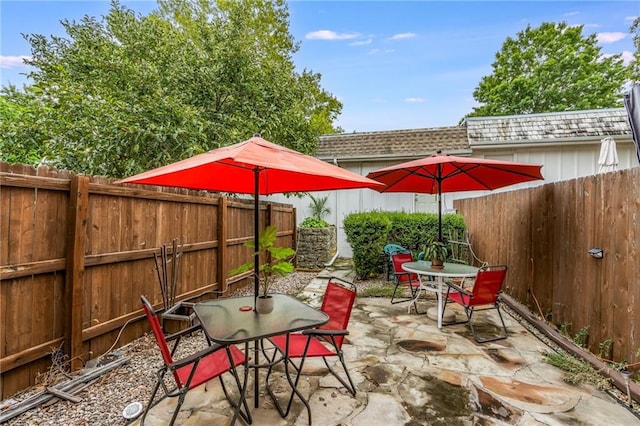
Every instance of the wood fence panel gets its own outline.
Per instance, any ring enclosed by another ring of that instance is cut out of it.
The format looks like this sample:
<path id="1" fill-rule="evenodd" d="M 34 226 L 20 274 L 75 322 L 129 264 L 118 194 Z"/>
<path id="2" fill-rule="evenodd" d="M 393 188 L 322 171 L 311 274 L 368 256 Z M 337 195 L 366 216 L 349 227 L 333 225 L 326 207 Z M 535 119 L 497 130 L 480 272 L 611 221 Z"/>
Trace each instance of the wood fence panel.
<path id="1" fill-rule="evenodd" d="M 610 340 L 612 344 L 612 358 L 616 361 L 638 362 L 637 352 L 640 347 L 638 311 L 640 304 L 640 265 L 638 261 L 640 238 L 640 169 L 636 168 L 545 185 L 533 188 L 456 201 L 454 206 L 463 215 L 473 237 L 472 242 L 479 258 L 506 259 L 509 266 L 508 285 L 506 292 L 557 326 L 569 325 L 573 335 L 586 326 L 589 331 L 588 343 L 591 352 L 598 354 L 601 345 Z M 530 231 L 529 267 L 524 267 L 525 255 L 518 250 L 524 236 L 516 227 L 528 227 Z M 604 249 L 604 259 L 595 259 L 588 254 L 588 249 L 597 247 Z M 530 210 L 530 226 L 526 221 L 520 207 Z M 494 240 L 504 247 L 490 247 Z"/>
<path id="2" fill-rule="evenodd" d="M 146 293 L 159 308 L 162 300 L 153 258 L 163 244 L 170 246 L 175 237 L 182 246 L 181 266 L 178 275 L 177 300 L 194 297 L 211 290 L 219 294 L 228 271 L 251 258 L 252 251 L 242 245 L 253 238 L 253 200 L 233 200 L 199 192 L 170 188 L 113 185 L 111 179 L 94 177 L 88 181 L 86 213 L 78 215 L 69 201 L 73 179 L 81 179 L 71 173 L 47 168 L 34 169 L 28 166 L 0 164 L 0 202 L 0 280 L 0 397 L 4 398 L 35 383 L 36 375 L 46 372 L 51 364 L 50 352 L 64 343 L 72 346 L 64 351 L 77 362 L 98 356 L 115 347 L 124 345 L 148 331 L 140 305 L 139 296 Z M 281 228 L 282 235 L 293 235 L 295 227 L 294 209 L 284 204 L 269 210 L 262 202 L 259 216 L 263 226 L 270 220 L 293 228 Z M 74 219 L 84 231 L 70 240 L 67 235 Z M 74 308 L 74 282 L 79 282 L 78 291 L 79 308 Z M 234 287 L 252 282 L 251 277 L 234 279 Z M 68 321 L 76 312 L 80 315 L 78 320 Z"/>

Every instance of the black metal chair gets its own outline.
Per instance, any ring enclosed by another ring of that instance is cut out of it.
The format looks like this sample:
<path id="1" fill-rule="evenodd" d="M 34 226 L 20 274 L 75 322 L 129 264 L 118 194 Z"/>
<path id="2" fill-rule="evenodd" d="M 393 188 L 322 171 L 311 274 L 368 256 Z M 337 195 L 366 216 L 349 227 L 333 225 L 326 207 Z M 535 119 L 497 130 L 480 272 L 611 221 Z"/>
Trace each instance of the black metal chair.
<path id="1" fill-rule="evenodd" d="M 182 337 L 200 329 L 200 325 L 198 324 L 171 335 L 165 336 L 158 318 L 152 306 L 145 296 L 141 296 L 142 304 L 162 356 L 164 365 L 156 371 L 157 379 L 151 396 L 140 421 L 140 425 L 144 424 L 145 418 L 150 408 L 162 400 L 166 396 L 171 397 L 178 396 L 177 404 L 169 424 L 173 426 L 188 391 L 217 377 L 220 381 L 225 396 L 231 405 L 246 423 L 251 424 L 252 420 L 248 405 L 243 397 L 246 384 L 246 373 L 244 382 L 241 386 L 236 369 L 237 365 L 245 365 L 247 360 L 244 353 L 234 346 L 225 346 L 212 344 L 205 349 L 179 360 L 174 360 L 173 357 Z M 232 401 L 231 397 L 226 388 L 222 376 L 225 372 L 230 372 L 234 377 L 244 409 L 239 408 L 239 402 Z M 154 403 L 157 392 L 162 387 L 165 395 Z M 175 341 L 172 350 L 168 346 L 168 341 Z M 165 379 L 172 383 L 167 385 Z"/>
<path id="2" fill-rule="evenodd" d="M 397 244 L 388 244 L 384 246 L 383 251 L 386 257 L 386 278 L 388 282 L 393 276 L 393 270 L 394 272 L 391 256 L 397 253 L 406 253 L 411 254 L 411 251 Z"/>
<path id="3" fill-rule="evenodd" d="M 450 282 L 446 283 L 448 287 L 443 308 L 443 312 L 446 310 L 447 302 L 451 301 L 460 305 L 464 308 L 467 319 L 463 321 L 452 322 L 444 324 L 445 325 L 468 323 L 475 340 L 480 343 L 488 342 L 507 338 L 508 334 L 506 326 L 500 310 L 500 301 L 499 297 L 507 272 L 507 265 L 483 266 L 477 273 L 472 290 L 466 290 L 459 286 Z M 488 310 L 496 308 L 502 325 L 503 331 L 500 335 L 487 338 L 479 338 L 473 325 L 472 318 L 473 313 L 482 310 Z"/>

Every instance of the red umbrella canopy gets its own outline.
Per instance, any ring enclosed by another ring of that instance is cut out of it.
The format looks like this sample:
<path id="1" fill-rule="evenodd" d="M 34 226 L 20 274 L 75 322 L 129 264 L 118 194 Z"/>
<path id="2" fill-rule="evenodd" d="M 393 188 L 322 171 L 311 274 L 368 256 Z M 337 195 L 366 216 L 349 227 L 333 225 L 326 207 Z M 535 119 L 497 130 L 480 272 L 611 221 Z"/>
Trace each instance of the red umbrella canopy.
<path id="1" fill-rule="evenodd" d="M 179 187 L 192 189 L 239 193 L 267 195 L 278 193 L 363 188 L 382 189 L 383 184 L 315 158 L 270 142 L 257 135 L 246 141 L 233 145 L 216 149 L 118 181 L 118 183 L 131 183 Z M 258 185 L 256 189 L 256 171 L 258 175 Z"/>
<path id="2" fill-rule="evenodd" d="M 450 192 L 481 190 L 491 190 L 523 182 L 543 179 L 540 165 L 467 157 L 460 157 L 441 154 L 436 154 L 432 156 L 396 165 L 370 172 L 367 177 L 374 179 L 387 185 L 380 192 L 410 192 L 436 194 Z"/>
<path id="3" fill-rule="evenodd" d="M 396 165 L 370 172 L 367 177 L 374 179 L 387 185 L 380 192 L 406 192 L 438 194 L 438 239 L 442 242 L 442 193 L 481 190 L 492 190 L 518 183 L 542 179 L 541 170 L 542 165 L 536 165 L 478 158 L 452 156 L 438 153 L 432 156 Z"/>

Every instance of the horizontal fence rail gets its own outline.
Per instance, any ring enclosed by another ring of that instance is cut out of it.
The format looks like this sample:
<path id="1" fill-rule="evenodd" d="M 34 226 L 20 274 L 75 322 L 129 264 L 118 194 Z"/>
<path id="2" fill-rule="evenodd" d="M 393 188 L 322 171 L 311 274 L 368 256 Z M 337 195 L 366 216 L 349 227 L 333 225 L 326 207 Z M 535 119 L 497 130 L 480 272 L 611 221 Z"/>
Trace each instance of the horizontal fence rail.
<path id="1" fill-rule="evenodd" d="M 196 298 L 204 293 L 209 297 L 217 297 L 249 283 L 252 278 L 228 276 L 229 271 L 250 259 L 254 253 L 242 243 L 253 240 L 254 206 L 253 200 L 243 200 L 196 191 L 133 185 L 114 185 L 110 179 L 75 175 L 69 172 L 0 163 L 0 376 L 2 399 L 35 384 L 36 377 L 50 369 L 52 351 L 61 350 L 67 355 L 74 371 L 90 359 L 102 355 L 114 345 L 121 346 L 138 338 L 147 331 L 139 298 L 144 293 L 158 308 L 164 305 L 154 258 L 164 246 L 170 246 L 176 239 L 180 252 L 180 266 L 177 272 L 176 301 Z M 278 245 L 295 247 L 295 210 L 291 205 L 261 202 L 259 214 L 260 228 L 275 224 L 278 230 Z"/>

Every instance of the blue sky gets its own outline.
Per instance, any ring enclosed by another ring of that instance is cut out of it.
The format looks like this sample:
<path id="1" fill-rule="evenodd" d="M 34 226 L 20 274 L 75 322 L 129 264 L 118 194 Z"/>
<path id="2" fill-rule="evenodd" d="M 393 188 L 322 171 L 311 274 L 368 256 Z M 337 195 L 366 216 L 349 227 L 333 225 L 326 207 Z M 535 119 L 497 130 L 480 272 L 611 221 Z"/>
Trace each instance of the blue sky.
<path id="1" fill-rule="evenodd" d="M 322 75 L 321 86 L 338 98 L 344 106 L 338 123 L 346 132 L 388 130 L 456 125 L 460 119 L 476 105 L 472 93 L 482 77 L 492 73 L 491 64 L 507 37 L 514 37 L 529 24 L 535 27 L 544 22 L 566 22 L 570 25 L 584 25 L 583 35 L 596 33 L 604 55 L 621 53 L 629 60 L 634 49 L 629 29 L 634 18 L 640 15 L 639 1 L 406 1 L 298 1 L 289 2 L 290 31 L 301 46 L 293 61 L 299 69 L 307 68 Z M 30 47 L 20 34 L 66 35 L 60 23 L 62 19 L 79 20 L 84 14 L 100 18 L 108 12 L 109 1 L 16 1 L 0 0 L 1 34 L 0 68 L 2 85 L 13 83 L 20 87 L 27 80 L 20 74 L 28 71 L 19 58 L 30 54 Z M 142 1 L 122 1 L 121 3 L 144 15 L 156 7 L 155 1 Z"/>

